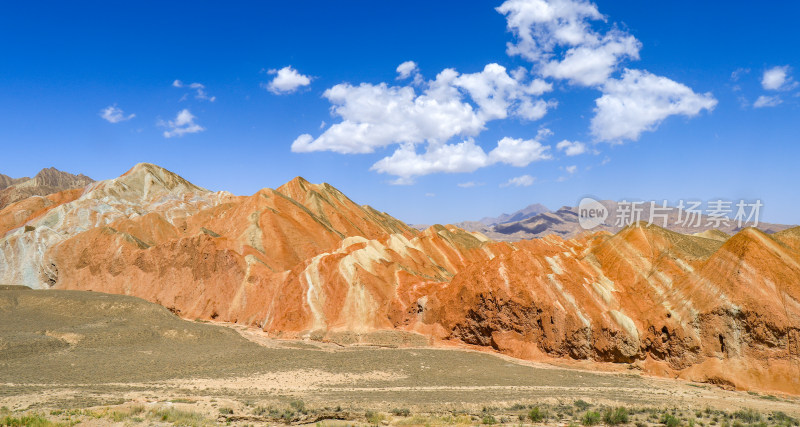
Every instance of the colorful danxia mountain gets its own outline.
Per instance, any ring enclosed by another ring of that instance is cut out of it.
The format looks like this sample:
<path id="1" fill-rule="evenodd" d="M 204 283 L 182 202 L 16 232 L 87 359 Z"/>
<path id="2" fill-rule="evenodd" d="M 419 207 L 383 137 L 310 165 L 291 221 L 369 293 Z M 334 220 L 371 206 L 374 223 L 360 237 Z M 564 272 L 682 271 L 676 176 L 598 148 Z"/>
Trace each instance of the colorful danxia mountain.
<path id="1" fill-rule="evenodd" d="M 184 319 L 231 323 L 258 328 L 275 337 L 355 343 L 377 333 L 393 330 L 401 339 L 447 347 L 466 347 L 505 354 L 514 358 L 598 367 L 621 364 L 653 376 L 688 379 L 734 389 L 800 393 L 800 226 L 769 234 L 747 227 L 730 236 L 724 233 L 682 234 L 644 223 L 633 224 L 613 234 L 607 231 L 584 232 L 568 239 L 553 234 L 530 240 L 499 242 L 452 225 L 433 225 L 421 231 L 367 205 L 359 205 L 329 184 L 312 184 L 299 177 L 275 189 L 265 188 L 248 197 L 209 191 L 153 164 L 139 164 L 118 178 L 97 182 L 72 180 L 68 188 L 15 200 L 0 210 L 0 282 L 38 289 L 80 290 L 134 296 L 162 305 Z"/>

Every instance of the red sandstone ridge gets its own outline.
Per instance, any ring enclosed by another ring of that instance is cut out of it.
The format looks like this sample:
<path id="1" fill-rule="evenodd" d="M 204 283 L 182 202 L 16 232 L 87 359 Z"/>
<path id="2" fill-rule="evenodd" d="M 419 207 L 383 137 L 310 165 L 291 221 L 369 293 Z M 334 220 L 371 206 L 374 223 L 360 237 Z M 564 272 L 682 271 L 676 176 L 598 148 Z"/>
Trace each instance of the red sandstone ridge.
<path id="1" fill-rule="evenodd" d="M 604 231 L 567 240 L 554 236 L 511 244 L 495 242 L 453 226 L 433 226 L 421 232 L 386 214 L 355 203 L 329 184 L 312 184 L 299 177 L 276 189 L 264 189 L 249 197 L 209 192 L 155 165 L 140 164 L 119 178 L 95 183 L 83 190 L 23 200 L 0 211 L 0 282 L 19 283 L 38 288 L 82 289 L 138 296 L 164 305 L 184 317 L 246 323 L 277 335 L 302 337 L 390 330 L 417 332 L 437 342 L 453 342 L 481 346 L 521 358 L 545 360 L 555 358 L 629 364 L 655 375 L 676 376 L 728 386 L 800 393 L 800 227 L 770 235 L 748 228 L 729 238 L 689 236 L 650 226 L 629 227 L 613 235 Z"/>

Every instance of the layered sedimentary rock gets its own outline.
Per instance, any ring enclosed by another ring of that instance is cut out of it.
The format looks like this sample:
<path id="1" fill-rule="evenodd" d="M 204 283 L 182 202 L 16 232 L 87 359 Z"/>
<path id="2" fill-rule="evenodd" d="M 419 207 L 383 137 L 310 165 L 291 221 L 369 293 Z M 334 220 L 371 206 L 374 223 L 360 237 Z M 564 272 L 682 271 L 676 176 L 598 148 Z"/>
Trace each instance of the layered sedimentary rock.
<path id="1" fill-rule="evenodd" d="M 496 349 L 523 358 L 550 356 L 599 361 L 633 363 L 656 375 L 678 376 L 730 386 L 751 386 L 797 393 L 800 389 L 800 256 L 797 248 L 798 227 L 770 236 L 748 227 L 726 241 L 683 235 L 640 223 L 613 235 L 602 233 L 566 241 L 556 237 L 516 243 L 517 250 L 486 262 L 472 264 L 454 277 L 449 286 L 430 297 L 425 321 L 441 325 L 448 338 Z"/>
<path id="2" fill-rule="evenodd" d="M 513 243 L 496 242 L 453 226 L 432 226 L 420 232 L 387 214 L 355 203 L 329 184 L 311 184 L 299 177 L 276 189 L 264 189 L 248 197 L 204 190 L 157 166 L 141 163 L 119 178 L 95 183 L 84 189 L 25 199 L 0 211 L 0 283 L 17 283 L 36 288 L 82 289 L 137 296 L 159 303 L 183 317 L 245 323 L 282 336 L 323 338 L 336 333 L 365 333 L 388 330 L 419 333 L 436 343 L 457 343 L 478 346 L 529 359 L 570 359 L 627 364 L 657 375 L 677 376 L 734 387 L 800 392 L 800 227 L 769 235 L 750 227 L 731 236 L 717 231 L 691 236 L 639 224 L 613 234 L 603 231 L 567 240 L 557 236 Z"/>

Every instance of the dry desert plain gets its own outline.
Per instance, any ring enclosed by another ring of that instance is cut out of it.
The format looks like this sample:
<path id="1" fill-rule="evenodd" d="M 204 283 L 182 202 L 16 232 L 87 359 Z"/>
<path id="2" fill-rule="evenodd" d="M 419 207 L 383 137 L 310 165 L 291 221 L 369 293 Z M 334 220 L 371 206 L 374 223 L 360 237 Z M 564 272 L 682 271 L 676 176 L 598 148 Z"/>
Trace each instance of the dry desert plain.
<path id="1" fill-rule="evenodd" d="M 133 297 L 85 291 L 39 290 L 5 285 L 0 292 L 0 417 L 3 424 L 42 425 L 158 425 L 353 424 L 430 425 L 453 424 L 573 424 L 686 425 L 795 425 L 800 417 L 800 398 L 786 395 L 724 390 L 711 385 L 644 376 L 639 371 L 608 366 L 606 372 L 584 370 L 579 364 L 527 362 L 466 347 L 434 348 L 426 346 L 423 338 L 389 332 L 360 339 L 374 344 L 349 345 L 333 342 L 276 339 L 259 330 L 236 325 L 180 319 L 164 307 Z"/>

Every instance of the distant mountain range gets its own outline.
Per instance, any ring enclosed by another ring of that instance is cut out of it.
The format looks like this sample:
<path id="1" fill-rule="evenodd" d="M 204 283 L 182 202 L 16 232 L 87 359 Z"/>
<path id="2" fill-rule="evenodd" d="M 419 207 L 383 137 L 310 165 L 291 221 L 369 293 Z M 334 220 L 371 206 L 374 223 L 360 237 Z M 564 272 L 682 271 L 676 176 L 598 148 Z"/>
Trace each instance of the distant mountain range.
<path id="1" fill-rule="evenodd" d="M 512 214 L 504 214 L 496 218 L 485 218 L 478 221 L 467 221 L 453 224 L 468 231 L 480 232 L 494 240 L 501 241 L 515 241 L 543 237 L 553 234 L 569 239 L 587 231 L 579 224 L 577 207 L 564 206 L 556 211 L 550 211 L 540 204 L 534 204 Z M 728 224 L 708 225 L 709 215 L 699 215 L 699 226 L 693 227 L 678 225 L 678 209 L 674 207 L 667 217 L 665 229 L 685 234 L 691 234 L 709 232 L 713 230 L 718 234 L 732 235 L 748 226 L 752 226 L 753 222 L 744 222 L 740 228 L 736 221 L 728 221 Z M 776 224 L 759 222 L 757 228 L 769 234 L 790 228 L 793 225 Z M 605 231 L 616 233 L 625 227 L 616 225 L 612 218 L 602 224 L 588 231 Z M 607 200 L 600 202 L 612 216 L 620 208 L 619 203 Z M 650 218 L 650 204 L 643 203 L 640 219 L 648 222 Z M 663 219 L 657 219 L 654 223 L 663 227 Z"/>
<path id="2" fill-rule="evenodd" d="M 82 174 L 75 175 L 52 168 L 43 169 L 32 178 L 25 177 L 21 178 L 12 178 L 6 175 L 0 174 L 0 210 L 11 204 L 22 200 L 32 196 L 45 196 L 66 190 L 84 187 L 94 182 L 94 180 Z"/>
<path id="3" fill-rule="evenodd" d="M 497 217 L 485 217 L 477 222 L 489 226 L 506 223 L 520 221 L 543 213 L 550 212 L 548 208 L 541 204 L 537 203 L 528 206 L 511 214 L 503 214 Z"/>

